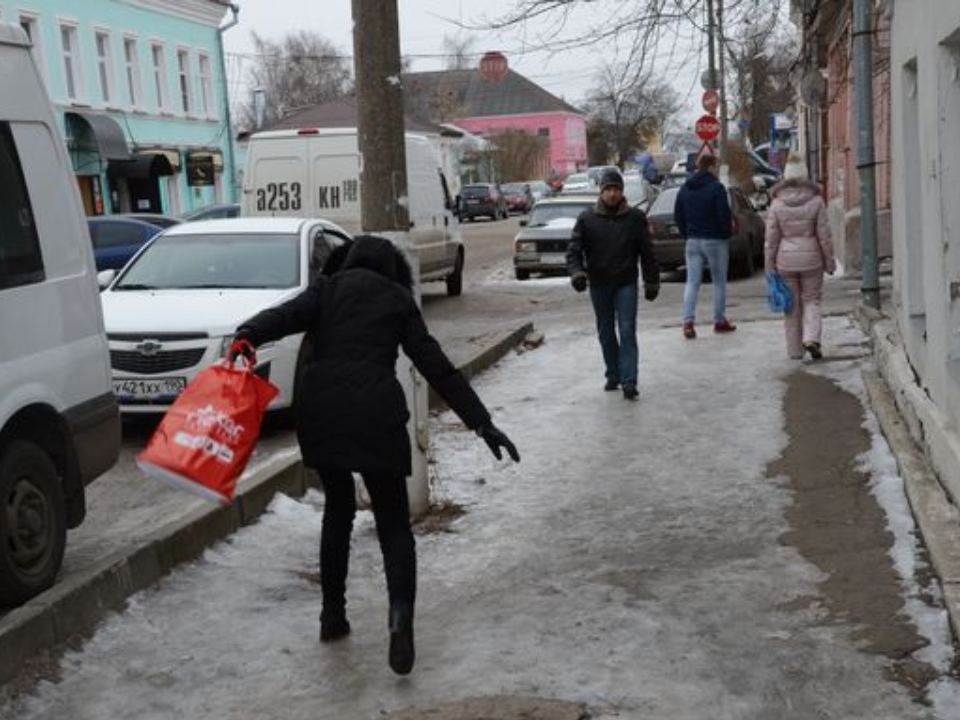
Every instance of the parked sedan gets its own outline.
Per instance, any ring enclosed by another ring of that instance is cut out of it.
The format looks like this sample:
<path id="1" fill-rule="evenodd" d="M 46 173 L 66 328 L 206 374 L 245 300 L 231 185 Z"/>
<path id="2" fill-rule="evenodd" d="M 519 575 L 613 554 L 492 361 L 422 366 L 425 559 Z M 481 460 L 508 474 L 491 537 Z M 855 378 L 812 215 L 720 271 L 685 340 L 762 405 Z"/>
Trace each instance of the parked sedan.
<path id="1" fill-rule="evenodd" d="M 535 204 L 528 220 L 520 220 L 521 229 L 514 241 L 514 259 L 515 275 L 518 280 L 527 280 L 532 272 L 555 274 L 567 274 L 566 255 L 575 222 L 581 212 L 593 207 L 596 202 L 596 195 L 562 195 L 544 199 Z"/>
<path id="2" fill-rule="evenodd" d="M 279 304 L 300 293 L 319 272 L 334 247 L 349 240 L 349 234 L 329 221 L 294 218 L 244 218 L 184 223 L 162 233 L 119 273 L 101 273 L 102 282 L 109 283 L 101 295 L 106 329 L 110 347 L 114 391 L 123 413 L 163 413 L 201 370 L 224 359 L 239 325 L 263 309 Z M 294 406 L 300 375 L 309 352 L 309 341 L 300 333 L 260 347 L 256 372 L 281 388 L 270 409 Z"/>
<path id="3" fill-rule="evenodd" d="M 88 218 L 89 231 L 94 250 L 97 271 L 122 268 L 138 250 L 164 228 L 135 218 L 115 216 L 99 216 Z"/>
<path id="4" fill-rule="evenodd" d="M 757 263 L 762 265 L 765 239 L 765 227 L 762 219 L 742 192 L 738 188 L 728 186 L 727 190 L 733 218 L 730 253 L 730 276 L 750 277 Z M 648 211 L 648 222 L 655 251 L 661 270 L 675 270 L 685 265 L 685 241 L 681 236 L 675 220 L 674 210 L 680 187 L 671 187 L 661 191 Z"/>
<path id="5" fill-rule="evenodd" d="M 478 217 L 484 216 L 496 220 L 507 218 L 509 213 L 507 201 L 498 183 L 478 183 L 464 186 L 461 191 L 461 218 L 472 222 Z"/>
<path id="6" fill-rule="evenodd" d="M 525 183 L 508 183 L 500 186 L 506 199 L 509 211 L 525 214 L 529 212 L 532 207 L 534 201 L 531 189 L 529 185 Z"/>
<path id="7" fill-rule="evenodd" d="M 240 216 L 240 203 L 224 203 L 222 204 L 214 204 L 185 213 L 182 217 L 182 221 L 189 222 L 205 220 L 235 218 Z"/>

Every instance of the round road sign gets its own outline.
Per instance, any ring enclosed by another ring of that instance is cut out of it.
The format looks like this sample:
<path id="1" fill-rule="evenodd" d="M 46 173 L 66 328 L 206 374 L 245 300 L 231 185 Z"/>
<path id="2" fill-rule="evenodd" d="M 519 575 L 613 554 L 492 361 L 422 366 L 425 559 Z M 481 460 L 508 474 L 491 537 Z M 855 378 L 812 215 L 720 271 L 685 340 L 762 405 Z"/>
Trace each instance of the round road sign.
<path id="1" fill-rule="evenodd" d="M 483 79 L 489 82 L 499 82 L 505 77 L 508 71 L 508 61 L 504 54 L 498 51 L 491 51 L 485 53 L 481 59 L 480 64 L 480 72 Z"/>
<path id="2" fill-rule="evenodd" d="M 694 130 L 697 137 L 705 142 L 708 142 L 716 138 L 720 132 L 720 123 L 718 119 L 711 115 L 703 115 L 696 121 Z"/>
<path id="3" fill-rule="evenodd" d="M 714 114 L 719 105 L 719 93 L 715 90 L 706 90 L 702 96 L 702 107 L 707 113 Z"/>

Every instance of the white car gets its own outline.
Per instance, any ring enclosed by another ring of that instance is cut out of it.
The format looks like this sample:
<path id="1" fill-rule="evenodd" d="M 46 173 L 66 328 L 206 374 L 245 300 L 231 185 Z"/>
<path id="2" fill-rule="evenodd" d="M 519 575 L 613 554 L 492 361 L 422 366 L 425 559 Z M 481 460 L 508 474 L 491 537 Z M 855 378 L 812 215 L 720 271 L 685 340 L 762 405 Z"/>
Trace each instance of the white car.
<path id="1" fill-rule="evenodd" d="M 220 361 L 226 354 L 239 325 L 260 311 L 279 304 L 300 293 L 320 270 L 333 248 L 351 239 L 347 231 L 326 220 L 294 218 L 241 218 L 184 223 L 160 233 L 117 274 L 115 270 L 101 273 L 103 315 L 110 348 L 114 393 L 123 413 L 164 413 L 189 382 L 202 370 Z M 281 388 L 270 409 L 288 408 L 295 404 L 298 379 L 309 351 L 302 333 L 259 347 L 256 372 Z"/>
<path id="2" fill-rule="evenodd" d="M 563 183 L 561 193 L 564 194 L 578 193 L 599 192 L 597 185 L 588 177 L 587 173 L 574 173 L 567 176 Z"/>

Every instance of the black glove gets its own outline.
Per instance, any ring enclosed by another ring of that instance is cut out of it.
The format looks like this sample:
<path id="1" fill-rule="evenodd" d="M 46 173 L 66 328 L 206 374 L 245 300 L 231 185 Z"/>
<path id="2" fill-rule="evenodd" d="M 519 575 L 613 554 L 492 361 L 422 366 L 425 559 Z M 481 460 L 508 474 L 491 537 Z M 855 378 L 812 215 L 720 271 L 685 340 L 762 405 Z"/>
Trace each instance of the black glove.
<path id="1" fill-rule="evenodd" d="M 520 456 L 515 446 L 504 433 L 491 423 L 478 429 L 477 432 L 484 440 L 497 460 L 502 460 L 501 448 L 505 449 L 514 462 L 520 462 Z"/>
<path id="2" fill-rule="evenodd" d="M 647 301 L 655 301 L 659 294 L 660 288 L 659 284 L 655 285 L 644 285 L 644 296 Z"/>
<path id="3" fill-rule="evenodd" d="M 577 272 L 571 279 L 571 284 L 575 291 L 580 292 L 584 292 L 587 288 L 588 282 L 587 275 L 582 272 Z"/>

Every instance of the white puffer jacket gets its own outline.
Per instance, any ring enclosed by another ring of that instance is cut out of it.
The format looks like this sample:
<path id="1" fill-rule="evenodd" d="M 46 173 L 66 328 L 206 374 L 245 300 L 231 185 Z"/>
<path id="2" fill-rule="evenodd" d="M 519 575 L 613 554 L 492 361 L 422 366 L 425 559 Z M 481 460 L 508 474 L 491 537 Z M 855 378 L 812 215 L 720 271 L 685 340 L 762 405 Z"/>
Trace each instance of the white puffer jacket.
<path id="1" fill-rule="evenodd" d="M 766 271 L 791 272 L 807 272 L 819 269 L 832 274 L 836 268 L 836 263 L 825 206 L 819 185 L 806 179 L 797 178 L 785 180 L 772 189 L 773 200 L 766 219 L 765 265 Z"/>

